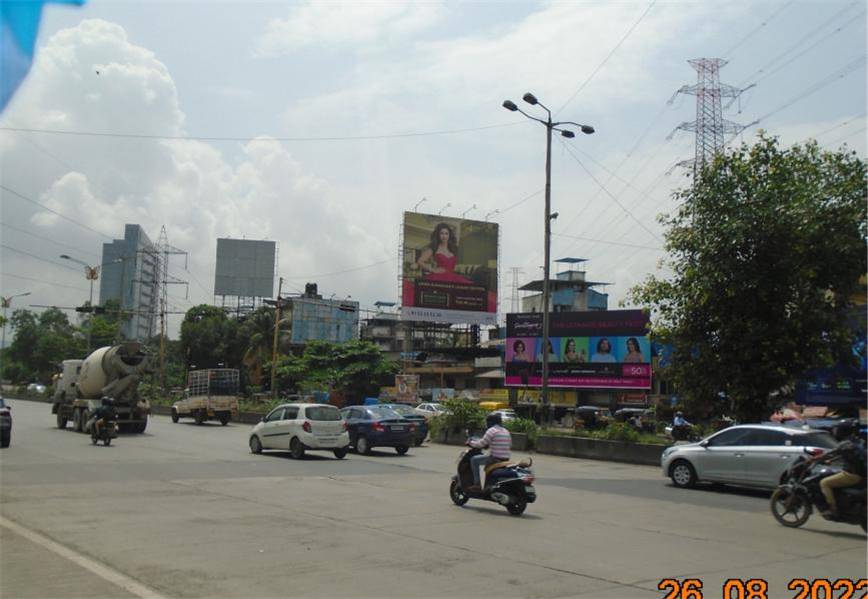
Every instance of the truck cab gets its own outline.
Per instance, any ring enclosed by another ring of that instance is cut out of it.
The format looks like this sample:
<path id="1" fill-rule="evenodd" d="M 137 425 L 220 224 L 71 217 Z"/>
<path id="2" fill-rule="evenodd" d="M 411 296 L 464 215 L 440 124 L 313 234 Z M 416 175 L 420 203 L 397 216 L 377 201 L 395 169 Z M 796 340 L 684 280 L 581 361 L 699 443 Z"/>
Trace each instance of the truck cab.
<path id="1" fill-rule="evenodd" d="M 206 369 L 189 372 L 183 398 L 172 405 L 171 419 L 176 423 L 183 417 L 193 418 L 196 423 L 200 425 L 207 420 L 217 420 L 224 426 L 232 419 L 238 417 L 239 370 L 235 369 Z"/>

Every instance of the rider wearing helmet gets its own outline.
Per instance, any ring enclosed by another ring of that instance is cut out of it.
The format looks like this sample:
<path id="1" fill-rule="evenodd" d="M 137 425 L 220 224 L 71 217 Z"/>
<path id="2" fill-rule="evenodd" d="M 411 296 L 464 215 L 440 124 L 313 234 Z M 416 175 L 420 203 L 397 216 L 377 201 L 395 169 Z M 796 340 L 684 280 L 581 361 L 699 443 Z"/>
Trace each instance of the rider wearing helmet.
<path id="1" fill-rule="evenodd" d="M 820 481 L 820 487 L 828 506 L 828 514 L 834 516 L 837 511 L 834 489 L 854 486 L 860 483 L 866 476 L 866 444 L 858 434 L 858 424 L 852 420 L 844 420 L 835 427 L 834 432 L 836 438 L 840 443 L 836 448 L 813 459 L 817 462 L 827 462 L 837 459 L 841 460 L 842 470 L 836 474 L 825 478 Z"/>
<path id="2" fill-rule="evenodd" d="M 476 448 L 489 448 L 489 454 L 480 454 L 472 457 L 471 462 L 474 484 L 468 491 L 481 492 L 481 482 L 480 469 L 488 464 L 510 460 L 511 436 L 508 430 L 501 426 L 501 415 L 497 412 L 489 414 L 486 418 L 486 425 L 487 429 L 483 437 L 478 440 L 470 439 L 467 444 Z"/>
<path id="3" fill-rule="evenodd" d="M 106 418 L 112 417 L 114 414 L 114 403 L 112 398 L 105 396 L 101 400 L 101 405 L 95 409 L 92 415 L 91 422 L 95 429 L 97 437 L 100 433 L 100 429 Z"/>

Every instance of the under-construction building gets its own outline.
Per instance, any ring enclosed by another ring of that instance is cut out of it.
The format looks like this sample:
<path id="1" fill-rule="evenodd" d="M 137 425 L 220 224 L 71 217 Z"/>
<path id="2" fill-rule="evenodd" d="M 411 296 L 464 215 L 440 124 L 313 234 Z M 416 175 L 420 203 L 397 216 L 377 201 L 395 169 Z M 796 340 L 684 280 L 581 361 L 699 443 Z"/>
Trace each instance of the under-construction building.
<path id="1" fill-rule="evenodd" d="M 156 327 L 156 319 L 159 309 L 159 259 L 157 248 L 138 224 L 125 224 L 124 239 L 116 239 L 109 243 L 103 243 L 99 298 L 100 305 L 104 305 L 107 300 L 116 300 L 123 311 L 121 334 L 124 339 L 142 341 L 154 336 Z"/>

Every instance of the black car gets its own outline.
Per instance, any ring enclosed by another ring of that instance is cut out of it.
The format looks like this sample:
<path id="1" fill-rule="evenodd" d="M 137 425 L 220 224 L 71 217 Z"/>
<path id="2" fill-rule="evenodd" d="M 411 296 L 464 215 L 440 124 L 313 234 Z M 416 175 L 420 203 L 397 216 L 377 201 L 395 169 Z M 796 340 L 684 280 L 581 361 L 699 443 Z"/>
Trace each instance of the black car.
<path id="1" fill-rule="evenodd" d="M 380 406 L 351 406 L 341 409 L 342 415 L 347 424 L 351 444 L 359 454 L 369 454 L 374 447 L 393 447 L 399 455 L 405 454 L 414 443 L 417 428 L 414 423 L 402 417 L 394 411 L 388 408 Z"/>
<path id="2" fill-rule="evenodd" d="M 428 434 L 428 426 L 426 417 L 418 413 L 412 407 L 405 404 L 381 404 L 382 407 L 386 407 L 393 410 L 403 418 L 412 422 L 416 425 L 416 434 L 414 439 L 414 443 L 417 447 L 422 445 Z"/>
<path id="3" fill-rule="evenodd" d="M 7 405 L 2 397 L 0 397 L 0 447 L 4 448 L 10 446 L 11 436 L 12 419 L 11 414 L 11 407 Z"/>

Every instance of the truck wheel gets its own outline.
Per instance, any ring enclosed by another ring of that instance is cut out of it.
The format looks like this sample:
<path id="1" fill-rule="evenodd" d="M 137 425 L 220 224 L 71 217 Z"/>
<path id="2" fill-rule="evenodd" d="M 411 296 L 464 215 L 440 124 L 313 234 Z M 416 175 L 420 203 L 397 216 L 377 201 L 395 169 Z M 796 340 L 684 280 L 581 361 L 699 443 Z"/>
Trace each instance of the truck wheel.
<path id="1" fill-rule="evenodd" d="M 58 410 L 56 416 L 56 424 L 58 429 L 65 429 L 67 422 L 67 418 L 62 412 L 62 408 L 58 406 Z"/>
<path id="2" fill-rule="evenodd" d="M 141 422 L 136 425 L 136 432 L 140 434 L 144 433 L 147 427 L 148 423 L 148 415 L 144 415 Z"/>
<path id="3" fill-rule="evenodd" d="M 171 419 L 173 423 L 178 423 L 179 421 L 179 415 L 176 409 L 173 408 L 171 412 Z"/>
<path id="4" fill-rule="evenodd" d="M 195 423 L 198 425 L 202 425 L 205 420 L 205 415 L 203 411 L 201 410 L 196 410 L 194 415 Z"/>
<path id="5" fill-rule="evenodd" d="M 90 418 L 90 413 L 88 409 L 85 408 L 81 410 L 81 432 L 87 433 L 87 423 Z"/>
<path id="6" fill-rule="evenodd" d="M 10 443 L 11 435 L 11 428 L 5 430 L 0 433 L 0 447 L 5 448 L 9 447 Z"/>
<path id="7" fill-rule="evenodd" d="M 224 413 L 220 415 L 219 420 L 222 426 L 226 426 L 230 420 L 230 415 L 225 413 Z"/>
<path id="8" fill-rule="evenodd" d="M 73 431 L 78 432 L 82 432 L 83 428 L 81 418 L 82 414 L 80 409 L 73 409 Z"/>

